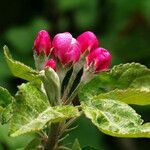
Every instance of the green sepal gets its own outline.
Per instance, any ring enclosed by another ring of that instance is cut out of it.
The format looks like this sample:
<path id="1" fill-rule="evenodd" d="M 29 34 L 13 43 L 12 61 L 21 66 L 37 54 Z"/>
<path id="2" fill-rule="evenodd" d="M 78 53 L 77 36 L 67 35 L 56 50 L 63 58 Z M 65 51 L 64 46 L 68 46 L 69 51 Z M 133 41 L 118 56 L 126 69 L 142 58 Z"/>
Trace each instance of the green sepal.
<path id="1" fill-rule="evenodd" d="M 46 62 L 48 61 L 48 55 L 47 57 L 43 51 L 38 55 L 34 54 L 34 58 L 35 64 L 36 67 L 39 71 L 44 70 Z"/>

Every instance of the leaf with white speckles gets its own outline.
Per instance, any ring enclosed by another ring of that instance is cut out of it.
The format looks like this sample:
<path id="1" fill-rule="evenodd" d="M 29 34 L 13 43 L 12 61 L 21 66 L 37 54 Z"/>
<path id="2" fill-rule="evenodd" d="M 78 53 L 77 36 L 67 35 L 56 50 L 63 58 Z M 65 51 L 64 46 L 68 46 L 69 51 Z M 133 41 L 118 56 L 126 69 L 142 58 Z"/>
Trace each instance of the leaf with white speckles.
<path id="1" fill-rule="evenodd" d="M 130 137 L 134 138 L 139 137 L 145 137 L 150 138 L 150 123 L 141 124 L 143 123 L 143 121 L 139 115 L 129 106 L 126 104 L 122 102 L 110 99 L 93 99 L 90 103 L 90 101 L 87 103 L 82 102 L 82 107 L 85 114 L 90 120 L 91 118 L 92 123 L 98 127 L 98 129 L 106 134 L 113 136 L 120 137 Z"/>
<path id="2" fill-rule="evenodd" d="M 23 134 L 31 132 L 36 132 L 46 127 L 47 123 L 55 122 L 59 122 L 70 118 L 79 116 L 79 113 L 77 108 L 73 106 L 65 105 L 67 106 L 62 106 L 50 107 L 49 103 L 46 96 L 38 89 L 36 87 L 29 83 L 25 84 L 21 84 L 23 85 L 19 86 L 19 90 L 16 96 L 16 100 L 13 106 L 13 115 L 10 121 L 10 135 L 14 137 Z"/>

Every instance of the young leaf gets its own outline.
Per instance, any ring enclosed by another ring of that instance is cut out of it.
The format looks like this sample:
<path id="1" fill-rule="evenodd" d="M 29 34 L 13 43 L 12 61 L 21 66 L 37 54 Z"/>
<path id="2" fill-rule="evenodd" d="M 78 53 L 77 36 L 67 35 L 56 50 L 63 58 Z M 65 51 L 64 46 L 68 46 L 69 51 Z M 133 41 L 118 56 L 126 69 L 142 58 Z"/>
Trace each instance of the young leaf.
<path id="1" fill-rule="evenodd" d="M 29 83 L 25 84 L 21 84 L 23 85 L 19 86 L 19 91 L 16 96 L 16 101 L 14 104 L 13 116 L 12 117 L 10 121 L 10 132 L 11 136 L 19 136 L 19 135 L 31 132 L 35 132 L 40 130 L 47 126 L 46 125 L 46 124 L 52 122 L 59 122 L 63 120 L 78 116 L 79 114 L 78 109 L 72 106 L 66 106 L 50 107 L 46 96 L 40 91 L 36 87 Z"/>
<path id="2" fill-rule="evenodd" d="M 79 92 L 80 101 L 86 101 L 93 98 L 93 96 L 98 95 L 101 93 L 105 93 L 113 89 L 114 89 L 114 87 L 116 80 L 113 79 L 110 74 L 106 72 L 103 72 L 98 75 L 92 80 L 83 87 Z"/>
<path id="3" fill-rule="evenodd" d="M 75 139 L 74 144 L 73 142 L 72 150 L 82 150 L 79 142 L 78 139 Z"/>
<path id="4" fill-rule="evenodd" d="M 143 122 L 139 115 L 129 106 L 126 104 L 122 102 L 110 99 L 93 99 L 93 101 L 86 103 L 82 102 L 82 107 L 85 114 L 90 120 L 91 118 L 92 123 L 97 126 L 99 130 L 100 130 L 106 134 L 113 136 L 120 137 L 135 137 L 133 138 L 140 137 L 149 137 L 150 139 L 150 123 L 147 123 L 142 125 L 142 121 Z"/>
<path id="5" fill-rule="evenodd" d="M 104 96 L 107 95 L 110 99 L 114 99 L 119 92 L 118 90 L 120 90 L 120 92 L 129 98 L 129 94 L 130 96 L 133 93 L 137 94 L 133 97 L 132 101 L 129 102 L 129 100 L 124 100 L 124 102 L 126 102 L 130 104 L 146 105 L 150 103 L 148 97 L 149 94 L 150 96 L 150 69 L 149 69 L 146 67 L 137 63 L 130 63 L 132 64 L 126 63 L 128 64 L 123 64 L 115 66 L 109 73 L 105 73 L 105 72 L 102 73 L 96 77 L 82 88 L 79 92 L 79 96 L 81 101 L 86 101 L 93 98 L 93 96 L 96 96 L 102 94 L 103 98 L 105 98 Z M 140 91 L 139 95 L 138 96 L 138 91 Z M 113 94 L 116 92 L 117 90 L 117 94 Z M 125 91 L 123 93 L 123 90 L 127 90 Z M 107 93 L 105 94 L 103 95 L 103 93 Z M 109 94 L 110 92 L 110 96 Z M 138 97 L 138 101 L 137 99 Z"/>
<path id="6" fill-rule="evenodd" d="M 10 55 L 9 50 L 7 46 L 4 46 L 4 54 L 9 67 L 13 75 L 17 77 L 21 78 L 25 80 L 30 81 L 38 80 L 37 75 L 36 77 L 37 73 L 37 72 L 28 66 L 27 66 L 22 63 L 18 61 L 13 60 L 12 56 Z"/>
<path id="7" fill-rule="evenodd" d="M 113 90 L 109 92 L 96 96 L 96 99 L 111 99 L 118 100 L 124 102 L 128 104 L 144 105 L 150 105 L 150 92 L 148 91 L 144 91 L 143 89 L 143 91 L 139 89 L 131 89 L 129 88 L 125 90 L 118 90 L 120 89 Z"/>
<path id="8" fill-rule="evenodd" d="M 13 100 L 14 102 L 14 99 L 8 91 L 7 89 L 0 87 L 0 121 L 2 124 L 7 122 L 11 117 L 11 113 L 10 113 L 12 109 L 11 109 L 10 105 L 11 107 Z"/>
<path id="9" fill-rule="evenodd" d="M 60 81 L 58 76 L 56 72 L 51 68 L 47 68 L 47 69 L 41 71 L 39 77 L 40 75 L 40 77 L 43 82 L 45 89 L 47 93 L 47 95 L 52 106 L 54 106 L 58 104 L 58 100 L 60 99 L 60 90 L 61 92 L 60 87 L 61 87 L 60 85 Z"/>
<path id="10" fill-rule="evenodd" d="M 11 118 L 13 114 L 13 103 L 10 103 L 9 105 L 4 108 L 2 113 L 1 116 L 2 116 L 1 119 L 1 123 L 4 124 L 8 123 Z"/>
<path id="11" fill-rule="evenodd" d="M 25 118 L 28 119 L 25 123 L 25 121 L 21 121 L 21 119 L 20 115 L 12 119 L 15 119 L 15 123 L 13 123 L 13 126 L 16 126 L 12 128 L 15 130 L 11 133 L 12 138 L 13 137 L 18 136 L 26 133 L 39 131 L 45 127 L 47 123 L 53 123 L 60 122 L 62 121 L 70 118 L 79 116 L 78 109 L 72 106 L 67 105 L 65 106 L 50 107 L 46 109 L 46 110 L 41 113 L 36 117 L 32 117 L 32 121 L 31 118 Z M 18 125 L 16 119 L 20 119 Z"/>
<path id="12" fill-rule="evenodd" d="M 5 107 L 9 105 L 11 103 L 12 103 L 14 99 L 8 91 L 8 90 L 2 87 L 0 87 L 0 105 L 1 107 Z"/>
<path id="13" fill-rule="evenodd" d="M 148 77 L 147 85 L 145 82 L 144 86 L 149 90 L 150 90 L 150 69 L 149 69 L 145 66 L 138 63 L 126 63 L 128 64 L 124 64 L 118 65 L 114 67 L 113 68 L 110 73 L 112 77 L 116 79 L 117 80 L 116 87 L 122 89 L 124 89 L 130 87 L 134 87 L 139 88 L 143 87 L 143 84 L 138 84 L 138 80 L 142 78 L 142 79 L 147 80 Z M 140 83 L 142 83 L 141 81 Z"/>

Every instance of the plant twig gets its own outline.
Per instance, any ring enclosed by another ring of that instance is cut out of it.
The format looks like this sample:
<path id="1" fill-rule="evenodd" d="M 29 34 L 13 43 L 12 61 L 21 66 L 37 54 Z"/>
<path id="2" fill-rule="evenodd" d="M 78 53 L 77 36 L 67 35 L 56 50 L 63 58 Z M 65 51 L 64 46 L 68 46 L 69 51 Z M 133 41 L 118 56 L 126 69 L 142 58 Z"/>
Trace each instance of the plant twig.
<path id="1" fill-rule="evenodd" d="M 69 131 L 69 129 L 68 129 L 70 126 L 77 118 L 73 118 L 68 121 L 69 122 L 64 121 L 60 123 L 55 124 L 51 124 L 51 125 L 48 137 L 49 137 L 48 140 L 47 144 L 46 145 L 45 150 L 54 150 L 58 149 L 59 144 L 60 140 L 64 140 L 63 139 L 67 137 L 62 137 L 64 138 L 60 139 L 60 138 L 64 133 Z"/>
<path id="2" fill-rule="evenodd" d="M 60 123 L 58 124 L 59 123 L 55 124 L 51 124 L 51 125 L 48 137 L 49 137 L 48 140 L 47 144 L 46 145 L 45 150 L 56 150 L 57 146 L 58 146 L 59 134 L 60 130 L 59 132 L 60 128 Z"/>

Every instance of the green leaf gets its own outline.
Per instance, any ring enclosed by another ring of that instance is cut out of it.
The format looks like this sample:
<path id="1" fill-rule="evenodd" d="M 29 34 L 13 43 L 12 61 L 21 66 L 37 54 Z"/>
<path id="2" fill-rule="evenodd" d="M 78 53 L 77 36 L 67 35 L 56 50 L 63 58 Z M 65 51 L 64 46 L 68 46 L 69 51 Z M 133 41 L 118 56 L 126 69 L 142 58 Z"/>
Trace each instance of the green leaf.
<path id="1" fill-rule="evenodd" d="M 47 123 L 53 123 L 60 122 L 62 121 L 70 118 L 79 116 L 79 114 L 76 108 L 72 106 L 60 106 L 56 107 L 50 107 L 48 108 L 37 116 L 38 117 L 32 117 L 32 121 L 31 118 L 25 118 L 28 119 L 25 123 L 25 121 L 21 121 L 21 119 L 20 115 L 12 119 L 15 119 L 15 122 L 13 125 L 15 129 L 11 135 L 12 137 L 19 136 L 19 135 L 27 133 L 32 132 L 38 131 L 44 128 L 44 126 L 45 128 Z M 16 119 L 19 119 L 20 121 L 20 123 L 16 124 L 15 123 L 17 123 Z"/>
<path id="2" fill-rule="evenodd" d="M 82 102 L 82 107 L 85 114 L 90 120 L 91 118 L 92 123 L 98 127 L 98 129 L 106 134 L 113 136 L 120 137 L 135 137 L 133 138 L 140 137 L 146 137 L 150 138 L 150 123 L 147 123 L 142 125 L 143 121 L 140 117 L 131 107 L 124 103 L 116 100 L 108 99 L 93 99 L 93 101 L 86 103 Z"/>
<path id="3" fill-rule="evenodd" d="M 115 87 L 121 89 L 125 89 L 129 87 L 132 88 L 132 87 L 136 88 L 135 87 L 140 89 L 144 86 L 148 89 L 146 90 L 150 90 L 150 69 L 149 69 L 145 66 L 138 63 L 126 63 L 128 64 L 124 64 L 118 65 L 114 67 L 113 68 L 110 73 L 111 76 L 116 79 L 117 83 L 116 81 L 115 85 L 116 83 Z M 147 80 L 147 82 L 144 82 L 144 85 L 141 81 L 141 79 L 145 81 Z M 140 85 L 139 83 L 140 81 Z"/>
<path id="4" fill-rule="evenodd" d="M 11 112 L 12 109 L 11 108 L 12 103 L 14 100 L 14 99 L 8 91 L 7 89 L 0 87 L 0 122 L 3 124 L 7 122 L 11 117 L 12 113 Z"/>
<path id="5" fill-rule="evenodd" d="M 3 112 L 3 107 L 0 106 L 0 113 Z"/>
<path id="6" fill-rule="evenodd" d="M 99 150 L 92 147 L 86 146 L 88 147 L 84 147 L 83 150 Z"/>
<path id="7" fill-rule="evenodd" d="M 20 78 L 28 81 L 32 81 L 39 80 L 36 75 L 37 75 L 37 72 L 28 66 L 27 66 L 22 63 L 18 61 L 13 60 L 12 56 L 10 55 L 9 50 L 7 46 L 4 46 L 4 54 L 9 67 L 13 75 Z"/>
<path id="8" fill-rule="evenodd" d="M 11 118 L 13 115 L 13 103 L 10 103 L 8 106 L 3 109 L 2 116 L 1 123 L 4 124 L 8 123 Z"/>
<path id="9" fill-rule="evenodd" d="M 2 87 L 0 87 L 0 106 L 4 107 L 8 106 L 11 102 L 13 102 L 14 99 L 8 91 L 8 90 Z"/>
<path id="10" fill-rule="evenodd" d="M 39 137 L 35 137 L 32 141 L 30 141 L 26 147 L 25 146 L 24 150 L 36 150 L 39 145 L 41 144 L 41 139 Z"/>
<path id="11" fill-rule="evenodd" d="M 143 91 L 145 91 L 150 92 L 150 75 L 145 75 L 147 76 L 143 76 L 139 77 L 133 81 L 130 85 L 130 88 L 137 88 Z"/>
<path id="12" fill-rule="evenodd" d="M 19 87 L 19 91 L 16 96 L 16 101 L 14 104 L 13 115 L 10 121 L 10 132 L 11 136 L 16 137 L 14 136 L 19 136 L 19 135 L 31 132 L 36 132 L 44 128 L 44 126 L 45 128 L 47 123 L 55 122 L 59 122 L 73 117 L 77 117 L 79 114 L 78 109 L 72 106 L 66 106 L 50 107 L 47 98 L 39 89 L 32 85 L 33 84 L 27 83 L 29 84 L 23 84 L 20 86 Z"/>
<path id="13" fill-rule="evenodd" d="M 137 63 L 130 63 L 132 64 L 126 63 L 128 64 L 123 64 L 115 66 L 110 72 L 104 72 L 95 77 L 95 78 L 84 86 L 79 92 L 79 96 L 81 101 L 86 101 L 92 99 L 94 95 L 95 96 L 99 95 L 103 98 L 107 98 L 120 100 L 125 102 L 129 104 L 145 105 L 150 104 L 149 96 L 150 94 L 150 69 L 144 66 Z"/>
<path id="14" fill-rule="evenodd" d="M 72 150 L 82 150 L 79 142 L 78 139 L 75 139 L 74 143 L 72 147 Z"/>
<path id="15" fill-rule="evenodd" d="M 150 92 L 148 91 L 143 91 L 139 89 L 131 89 L 129 88 L 125 90 L 117 90 L 119 89 L 113 90 L 112 91 L 102 94 L 101 94 L 97 96 L 96 95 L 96 99 L 111 99 L 118 100 L 124 102 L 128 104 L 144 105 L 150 105 Z"/>
<path id="16" fill-rule="evenodd" d="M 79 92 L 80 101 L 86 101 L 93 98 L 93 96 L 98 95 L 101 93 L 105 93 L 110 91 L 110 90 L 114 89 L 114 87 L 116 80 L 112 78 L 110 74 L 106 72 L 102 72 L 102 73 L 98 75 L 84 86 Z"/>

